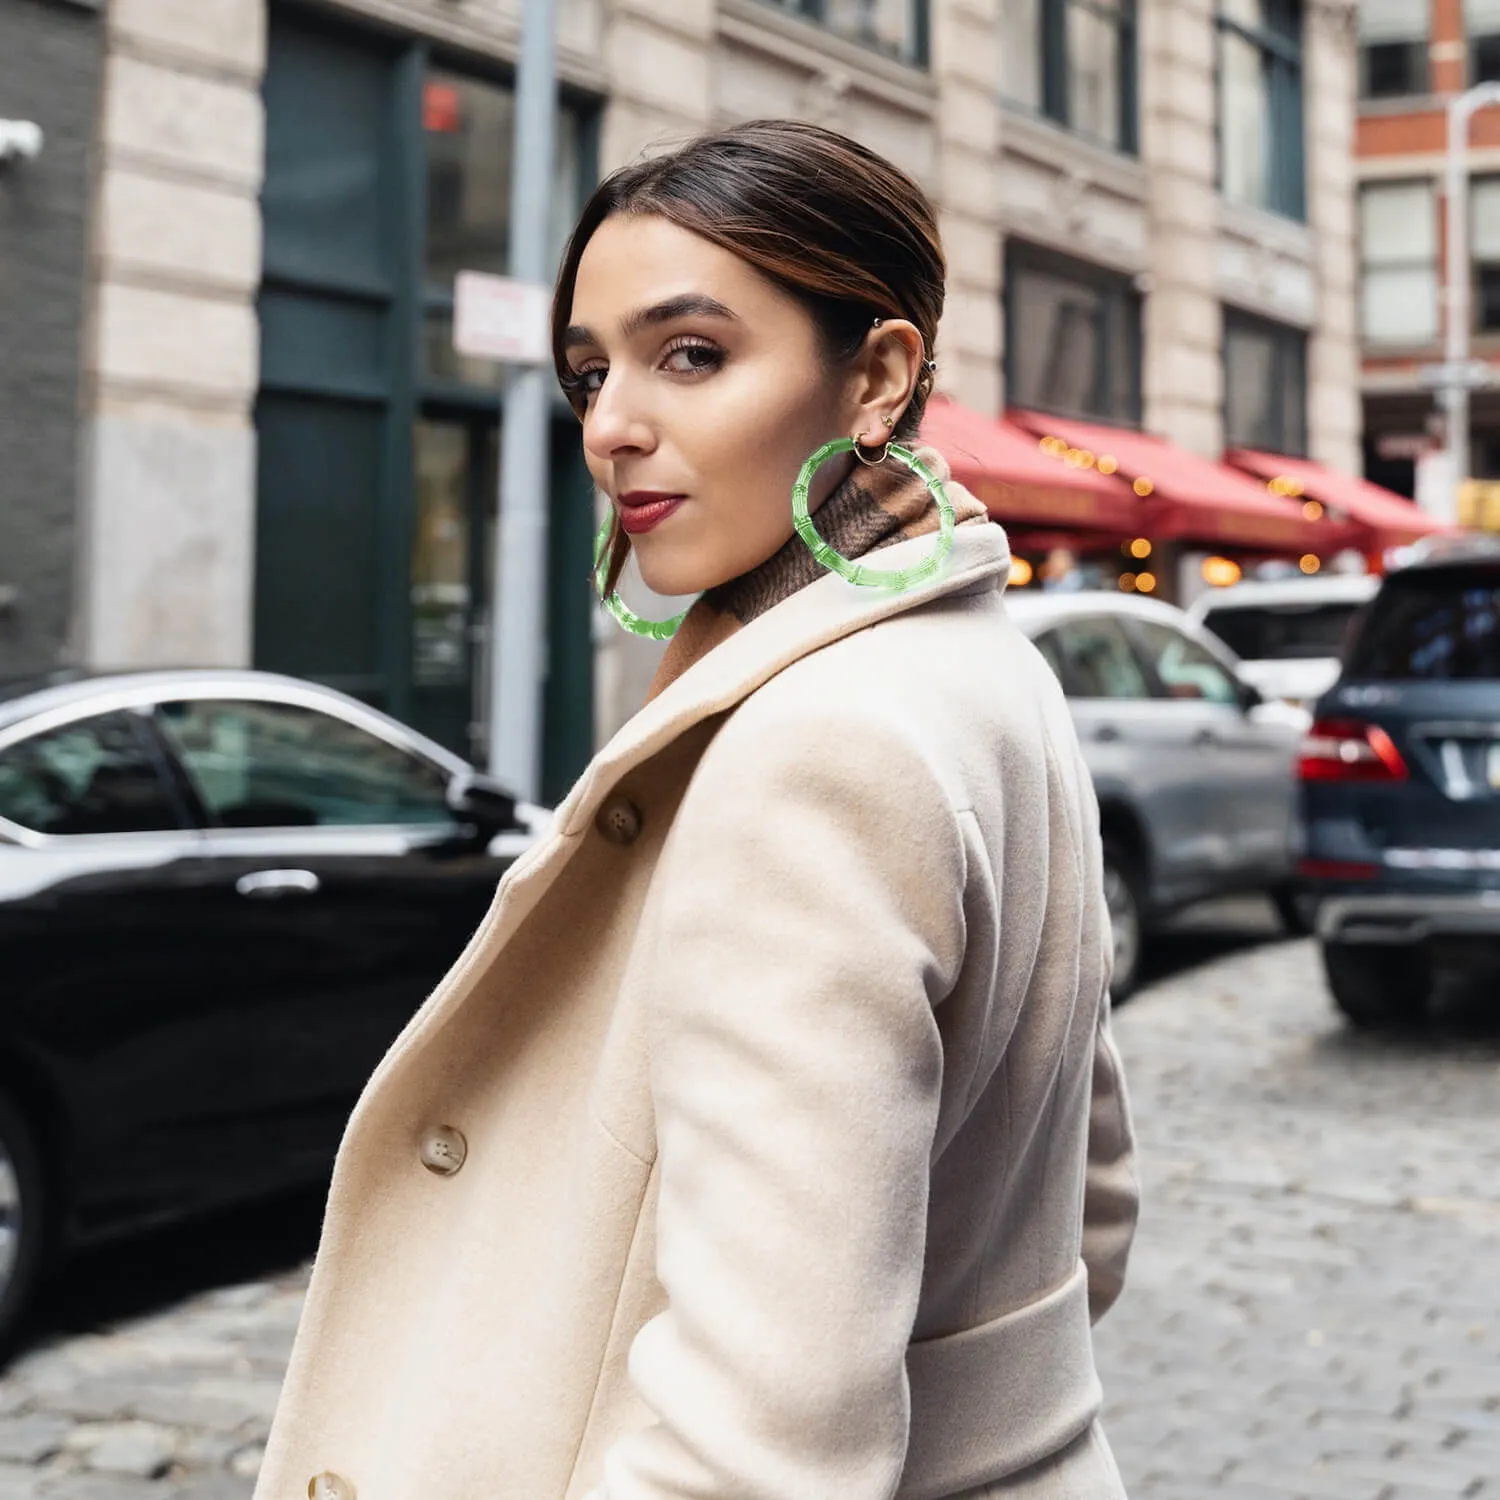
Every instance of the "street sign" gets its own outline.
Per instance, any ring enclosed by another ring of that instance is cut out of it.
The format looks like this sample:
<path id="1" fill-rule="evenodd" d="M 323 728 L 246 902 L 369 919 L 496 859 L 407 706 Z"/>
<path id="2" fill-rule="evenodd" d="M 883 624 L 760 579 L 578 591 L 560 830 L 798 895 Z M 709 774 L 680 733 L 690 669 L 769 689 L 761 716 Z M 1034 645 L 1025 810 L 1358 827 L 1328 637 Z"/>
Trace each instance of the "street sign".
<path id="1" fill-rule="evenodd" d="M 473 271 L 461 271 L 454 280 L 453 346 L 460 355 L 526 366 L 550 364 L 549 314 L 551 292 L 547 286 Z"/>
<path id="2" fill-rule="evenodd" d="M 1485 360 L 1474 359 L 1453 364 L 1435 364 L 1421 366 L 1418 371 L 1418 381 L 1424 388 L 1433 389 L 1451 388 L 1456 386 L 1472 390 L 1487 386 L 1495 380 L 1495 372 Z"/>

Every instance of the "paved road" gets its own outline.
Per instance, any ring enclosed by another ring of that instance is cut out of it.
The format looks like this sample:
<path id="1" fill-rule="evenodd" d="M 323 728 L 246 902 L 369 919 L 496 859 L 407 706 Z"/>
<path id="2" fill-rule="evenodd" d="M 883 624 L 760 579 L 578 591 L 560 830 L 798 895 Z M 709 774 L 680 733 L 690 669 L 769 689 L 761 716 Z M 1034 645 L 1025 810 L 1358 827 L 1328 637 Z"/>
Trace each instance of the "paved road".
<path id="1" fill-rule="evenodd" d="M 1398 1039 L 1353 1038 L 1331 1014 L 1310 944 L 1279 942 L 1258 908 L 1208 915 L 1162 948 L 1156 980 L 1118 1015 L 1145 1155 L 1148 1205 L 1126 1298 L 1098 1332 L 1111 1432 L 1134 1500 L 1500 1500 L 1500 1023 Z M 63 1500 L 243 1500 L 249 1493 L 299 1306 L 318 1203 L 311 1198 L 93 1257 L 51 1297 L 37 1343 L 0 1382 L 0 1498 L 55 1496 Z"/>

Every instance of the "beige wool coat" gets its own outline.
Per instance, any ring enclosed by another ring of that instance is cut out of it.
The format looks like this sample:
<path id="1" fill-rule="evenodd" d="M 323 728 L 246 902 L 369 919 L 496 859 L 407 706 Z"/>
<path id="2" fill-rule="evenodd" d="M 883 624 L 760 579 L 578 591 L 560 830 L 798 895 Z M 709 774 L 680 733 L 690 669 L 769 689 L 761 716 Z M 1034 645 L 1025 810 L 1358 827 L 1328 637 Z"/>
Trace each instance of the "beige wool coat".
<path id="1" fill-rule="evenodd" d="M 594 760 L 543 839 L 506 876 L 483 926 L 373 1076 L 340 1149 L 312 1284 L 256 1494 L 261 1500 L 949 1500 L 1113 1500 L 1124 1493 L 1101 1433 L 1090 1324 L 1119 1293 L 1138 1203 L 1130 1123 L 1108 1019 L 1108 939 L 1095 804 L 1064 701 L 1050 671 L 1007 617 L 1005 534 L 986 523 L 961 527 L 945 574 L 901 597 L 822 577 L 725 639 L 652 700 Z M 882 551 L 882 565 L 907 566 L 932 544 L 924 537 Z"/>

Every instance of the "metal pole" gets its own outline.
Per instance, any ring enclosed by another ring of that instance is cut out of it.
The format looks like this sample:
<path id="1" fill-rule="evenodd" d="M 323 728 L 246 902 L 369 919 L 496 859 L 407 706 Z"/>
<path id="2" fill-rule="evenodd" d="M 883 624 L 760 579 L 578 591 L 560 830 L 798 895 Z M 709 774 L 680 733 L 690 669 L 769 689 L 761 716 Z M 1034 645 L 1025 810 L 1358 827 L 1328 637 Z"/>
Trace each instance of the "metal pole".
<path id="1" fill-rule="evenodd" d="M 546 582 L 547 578 L 549 375 L 542 367 L 516 369 L 507 385 L 504 413 L 490 649 L 489 770 L 516 795 L 533 801 L 539 797 L 543 696 L 546 671 Z M 554 274 L 549 252 L 556 106 L 556 14 L 554 0 L 525 0 L 516 101 L 510 213 L 510 275 L 517 280 L 547 284 Z"/>
<path id="2" fill-rule="evenodd" d="M 1470 121 L 1476 110 L 1500 101 L 1500 83 L 1486 81 L 1451 99 L 1448 106 L 1445 174 L 1446 304 L 1445 353 L 1447 379 L 1443 388 L 1446 417 L 1446 444 L 1452 489 L 1452 517 L 1458 514 L 1458 489 L 1468 476 L 1470 389 L 1468 371 L 1471 326 L 1468 209 L 1468 145 Z"/>

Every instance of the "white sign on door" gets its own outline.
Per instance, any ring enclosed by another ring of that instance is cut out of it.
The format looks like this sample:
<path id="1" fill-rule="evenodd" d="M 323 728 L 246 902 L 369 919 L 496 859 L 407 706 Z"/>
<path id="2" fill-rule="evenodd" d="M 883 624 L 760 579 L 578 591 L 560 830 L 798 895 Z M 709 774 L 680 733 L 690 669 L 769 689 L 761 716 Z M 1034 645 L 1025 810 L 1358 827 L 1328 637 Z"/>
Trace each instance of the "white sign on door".
<path id="1" fill-rule="evenodd" d="M 550 363 L 550 287 L 479 272 L 463 271 L 456 275 L 454 287 L 453 346 L 460 355 L 522 365 L 544 365 Z"/>

